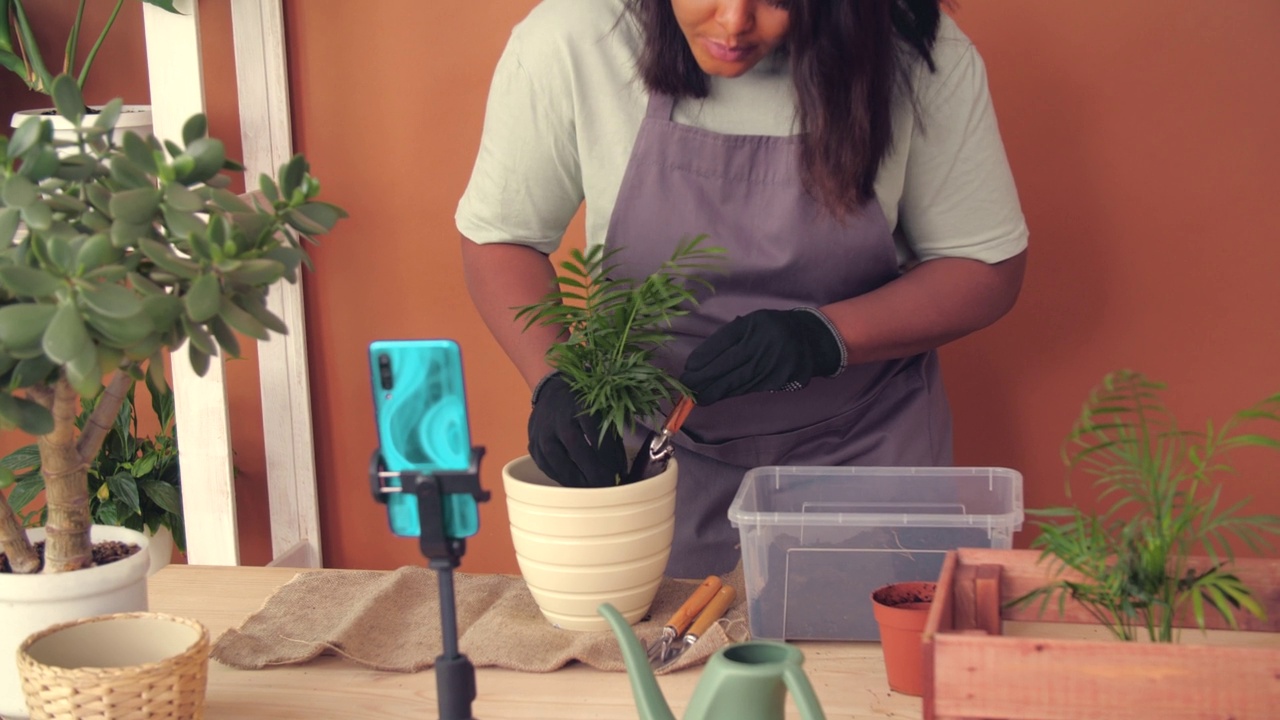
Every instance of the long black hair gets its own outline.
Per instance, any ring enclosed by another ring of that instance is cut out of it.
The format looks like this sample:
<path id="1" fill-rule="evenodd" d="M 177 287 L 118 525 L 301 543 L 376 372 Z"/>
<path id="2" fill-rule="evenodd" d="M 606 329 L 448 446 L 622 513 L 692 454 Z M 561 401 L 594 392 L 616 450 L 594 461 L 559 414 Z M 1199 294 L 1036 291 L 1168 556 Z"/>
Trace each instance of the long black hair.
<path id="1" fill-rule="evenodd" d="M 839 217 L 855 211 L 874 195 L 874 184 L 881 162 L 892 145 L 892 116 L 895 96 L 910 90 L 907 78 L 912 53 L 922 59 L 930 70 L 934 69 L 932 50 L 940 22 L 942 0 L 787 0 L 784 6 L 789 12 L 788 34 L 784 47 L 790 58 L 802 138 L 801 160 L 806 187 L 825 207 Z M 640 75 L 649 90 L 679 97 L 705 98 L 709 91 L 708 77 L 701 70 L 677 22 L 669 0 L 626 0 L 626 7 L 639 24 L 644 38 L 639 64 Z"/>

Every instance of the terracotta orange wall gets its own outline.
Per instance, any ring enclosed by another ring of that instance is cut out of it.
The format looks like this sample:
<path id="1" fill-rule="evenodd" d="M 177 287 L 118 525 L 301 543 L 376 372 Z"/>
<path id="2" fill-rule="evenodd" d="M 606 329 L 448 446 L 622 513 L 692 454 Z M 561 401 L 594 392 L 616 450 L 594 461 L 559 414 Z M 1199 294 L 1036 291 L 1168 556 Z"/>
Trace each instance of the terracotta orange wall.
<path id="1" fill-rule="evenodd" d="M 1028 3 L 967 0 L 952 13 L 984 54 L 1000 122 L 1032 233 L 1032 260 L 1018 308 L 995 326 L 944 349 L 944 368 L 955 413 L 958 463 L 1014 467 L 1024 473 L 1029 507 L 1063 500 L 1059 445 L 1089 388 L 1108 370 L 1131 366 L 1172 384 L 1171 403 L 1192 428 L 1280 389 L 1280 243 L 1280 206 L 1272 200 L 1280 179 L 1280 95 L 1280 48 L 1269 31 L 1280 22 L 1280 7 L 1270 0 L 1210 4 L 1197 0 L 1083 0 L 1073 3 Z M 390 0 L 363 5 L 285 0 L 296 141 L 324 183 L 325 195 L 353 215 L 313 253 L 317 270 L 306 277 L 313 405 L 326 565 L 337 567 L 389 568 L 421 562 L 413 541 L 391 537 L 382 511 L 368 497 L 365 473 L 375 439 L 364 348 L 375 338 L 453 337 L 463 345 L 474 441 L 489 448 L 482 481 L 495 498 L 482 508 L 482 533 L 471 542 L 463 569 L 475 572 L 515 570 L 501 493 L 500 465 L 523 451 L 529 392 L 483 327 L 465 295 L 452 216 L 474 160 L 490 73 L 512 25 L 535 4 L 532 0 L 475 0 L 467 4 Z M 255 565 L 269 558 L 256 384 L 252 361 L 231 364 L 244 562 Z M 237 135 L 227 13 L 220 3 L 202 3 L 210 111 L 216 134 L 232 141 Z M 1253 496 L 1257 512 L 1280 513 L 1280 497 L 1270 487 L 1278 458 L 1246 455 L 1229 497 Z M 10 105 L 10 85 L 0 84 L 0 111 Z M 569 240 L 581 242 L 580 223 Z"/>
<path id="2" fill-rule="evenodd" d="M 384 510 L 369 497 L 366 467 L 376 444 L 367 361 L 367 345 L 378 338 L 449 337 L 461 342 L 474 442 L 488 447 L 482 481 L 495 497 L 481 509 L 482 532 L 470 541 L 464 569 L 478 571 L 515 570 L 498 476 L 502 462 L 521 453 L 529 392 L 486 332 L 465 294 L 453 212 L 467 179 L 478 141 L 489 77 L 510 28 L 534 3 L 523 0 L 451 3 L 381 0 L 376 3 L 318 3 L 302 0 L 285 3 L 296 144 L 308 156 L 328 198 L 344 206 L 352 217 L 312 252 L 316 271 L 306 279 L 307 316 L 325 562 L 330 566 L 383 568 L 422 563 L 415 541 L 390 535 Z M 363 39 L 353 45 L 352 31 Z"/>
<path id="3" fill-rule="evenodd" d="M 1170 403 L 1191 430 L 1280 390 L 1280 206 L 1274 199 L 1280 176 L 1280 46 L 1266 29 L 1280 22 L 1280 5 L 1267 0 L 1209 3 L 1193 0 L 1089 1 L 1069 3 L 970 2 L 962 2 L 956 17 L 984 54 L 1001 125 L 1032 234 L 1031 263 L 1020 304 L 1002 323 L 945 350 L 944 367 L 955 409 L 959 462 L 1008 465 L 1024 471 L 1028 506 L 1061 502 L 1063 474 L 1057 451 L 1089 388 L 1108 370 L 1131 366 L 1170 384 Z M 1252 496 L 1256 512 L 1280 512 L 1274 481 L 1280 456 L 1246 451 L 1237 457 L 1242 474 L 1231 482 L 1223 500 Z"/>

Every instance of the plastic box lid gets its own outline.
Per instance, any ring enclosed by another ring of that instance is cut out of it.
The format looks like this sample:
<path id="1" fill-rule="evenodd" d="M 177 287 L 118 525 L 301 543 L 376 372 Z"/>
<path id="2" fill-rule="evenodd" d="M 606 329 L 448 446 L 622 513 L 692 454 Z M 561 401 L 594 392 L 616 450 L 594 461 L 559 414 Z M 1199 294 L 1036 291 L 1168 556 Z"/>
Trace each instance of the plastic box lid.
<path id="1" fill-rule="evenodd" d="M 1024 518 L 1022 475 L 1013 469 L 993 467 L 845 467 L 823 466 L 765 466 L 748 470 L 727 514 L 733 526 L 878 526 L 963 527 L 985 526 L 1013 532 L 1021 529 Z"/>

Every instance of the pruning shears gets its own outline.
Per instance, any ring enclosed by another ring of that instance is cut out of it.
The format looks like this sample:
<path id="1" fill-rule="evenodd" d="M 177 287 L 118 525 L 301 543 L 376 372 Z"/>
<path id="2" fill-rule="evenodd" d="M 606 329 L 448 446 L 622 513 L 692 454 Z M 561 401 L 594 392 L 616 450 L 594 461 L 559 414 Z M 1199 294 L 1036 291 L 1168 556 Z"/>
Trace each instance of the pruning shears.
<path id="1" fill-rule="evenodd" d="M 684 396 L 674 407 L 660 430 L 650 432 L 641 447 L 625 479 L 625 483 L 632 483 L 652 476 L 663 471 L 674 452 L 674 446 L 671 442 L 671 438 L 681 427 L 695 405 L 691 397 Z"/>

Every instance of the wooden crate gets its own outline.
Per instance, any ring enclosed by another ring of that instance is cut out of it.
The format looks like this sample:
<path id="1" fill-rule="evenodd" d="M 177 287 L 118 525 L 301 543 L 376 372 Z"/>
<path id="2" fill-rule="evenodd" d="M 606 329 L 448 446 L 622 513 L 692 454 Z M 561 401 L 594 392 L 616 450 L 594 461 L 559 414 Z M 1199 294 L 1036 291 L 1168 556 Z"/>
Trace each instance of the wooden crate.
<path id="1" fill-rule="evenodd" d="M 1262 622 L 1244 612 L 1237 618 L 1242 630 L 1230 631 L 1216 613 L 1208 616 L 1209 634 L 1197 630 L 1191 617 L 1179 618 L 1178 626 L 1188 628 L 1178 644 L 1116 641 L 1082 606 L 1068 601 L 1065 614 L 1059 615 L 1056 597 L 1041 614 L 1038 601 L 1026 607 L 1007 609 L 1002 604 L 1050 581 L 1052 566 L 1035 550 L 960 549 L 947 554 L 924 635 L 925 671 L 924 719 L 929 720 L 1084 720 L 1088 719 L 1233 720 L 1280 718 L 1280 560 L 1239 559 L 1232 568 L 1268 611 Z"/>

